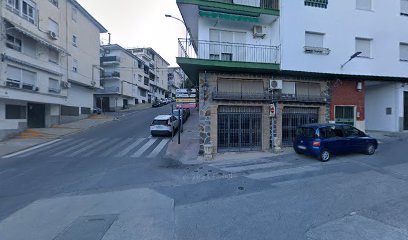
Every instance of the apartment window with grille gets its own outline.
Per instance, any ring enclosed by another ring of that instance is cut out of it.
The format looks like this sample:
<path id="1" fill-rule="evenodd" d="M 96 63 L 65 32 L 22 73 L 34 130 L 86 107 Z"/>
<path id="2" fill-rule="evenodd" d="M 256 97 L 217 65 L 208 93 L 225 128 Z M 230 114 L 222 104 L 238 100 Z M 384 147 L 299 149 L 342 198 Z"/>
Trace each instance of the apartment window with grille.
<path id="1" fill-rule="evenodd" d="M 403 61 L 407 61 L 408 63 L 408 43 L 400 43 L 400 60 Z"/>
<path id="2" fill-rule="evenodd" d="M 6 111 L 6 119 L 26 119 L 27 111 L 27 110 L 26 106 L 14 105 L 12 105 L 6 104 L 5 113 Z"/>
<path id="3" fill-rule="evenodd" d="M 77 47 L 78 41 L 78 39 L 76 35 L 73 35 L 72 38 L 72 45 L 76 47 Z"/>
<path id="4" fill-rule="evenodd" d="M 322 54 L 326 55 L 330 53 L 330 51 L 328 48 L 324 48 L 324 38 L 325 34 L 321 33 L 311 32 L 305 32 L 305 45 L 304 49 L 305 53 L 318 54 Z"/>
<path id="5" fill-rule="evenodd" d="M 400 0 L 400 14 L 404 16 L 408 16 L 408 0 Z"/>
<path id="6" fill-rule="evenodd" d="M 78 60 L 77 59 L 73 59 L 72 71 L 74 72 L 78 72 Z"/>
<path id="7" fill-rule="evenodd" d="M 356 9 L 363 10 L 371 11 L 372 9 L 372 0 L 356 0 Z"/>
<path id="8" fill-rule="evenodd" d="M 8 65 L 7 68 L 7 77 L 6 86 L 16 88 L 21 88 L 29 90 L 34 90 L 35 85 L 37 76 L 35 72 L 33 72 L 23 69 Z"/>
<path id="9" fill-rule="evenodd" d="M 328 0 L 305 0 L 304 4 L 306 5 L 304 6 L 308 6 L 322 8 L 327 8 L 328 4 Z"/>
<path id="10" fill-rule="evenodd" d="M 360 38 L 356 38 L 356 52 L 363 52 L 358 56 L 360 57 L 371 58 L 371 45 L 372 39 Z"/>
<path id="11" fill-rule="evenodd" d="M 6 45 L 7 47 L 15 50 L 21 52 L 22 48 L 22 41 L 21 39 L 16 37 L 9 34 L 7 34 L 7 40 Z"/>

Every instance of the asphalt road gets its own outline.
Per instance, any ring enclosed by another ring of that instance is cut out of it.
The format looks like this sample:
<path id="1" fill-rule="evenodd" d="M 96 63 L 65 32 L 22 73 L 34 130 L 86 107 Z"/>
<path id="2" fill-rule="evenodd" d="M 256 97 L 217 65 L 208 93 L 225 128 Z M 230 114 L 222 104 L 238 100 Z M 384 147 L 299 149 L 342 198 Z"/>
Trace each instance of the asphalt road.
<path id="1" fill-rule="evenodd" d="M 408 139 L 397 138 L 391 142 L 382 144 L 373 156 L 354 154 L 334 157 L 327 163 L 322 163 L 311 157 L 293 154 L 256 160 L 242 159 L 225 163 L 214 163 L 190 166 L 181 166 L 163 157 L 165 138 L 149 138 L 148 126 L 155 115 L 170 112 L 170 106 L 157 109 L 150 109 L 119 116 L 120 120 L 70 137 L 47 149 L 40 149 L 26 156 L 0 160 L 0 221 L 0 234 L 10 231 L 11 226 L 22 228 L 12 233 L 32 234 L 23 224 L 29 225 L 32 219 L 45 219 L 54 212 L 63 211 L 64 196 L 71 202 L 86 202 L 88 195 L 111 199 L 102 194 L 112 194 L 116 196 L 128 196 L 122 191 L 133 190 L 141 200 L 131 201 L 125 210 L 129 212 L 132 208 L 139 209 L 126 221 L 132 224 L 133 234 L 124 235 L 123 225 L 119 235 L 111 234 L 102 239 L 286 239 L 292 240 L 307 239 L 315 240 L 334 239 L 360 240 L 371 239 L 408 239 Z M 105 206 L 107 212 L 112 212 L 110 205 L 92 203 L 90 209 L 98 205 Z M 36 237 L 30 239 L 52 239 L 56 237 Z M 49 206 L 54 206 L 53 211 L 43 211 Z M 50 229 L 58 229 L 49 220 Z M 15 236 L 3 239 L 24 239 Z M 43 227 L 38 232 L 48 230 Z M 120 146 L 112 149 L 112 145 Z"/>

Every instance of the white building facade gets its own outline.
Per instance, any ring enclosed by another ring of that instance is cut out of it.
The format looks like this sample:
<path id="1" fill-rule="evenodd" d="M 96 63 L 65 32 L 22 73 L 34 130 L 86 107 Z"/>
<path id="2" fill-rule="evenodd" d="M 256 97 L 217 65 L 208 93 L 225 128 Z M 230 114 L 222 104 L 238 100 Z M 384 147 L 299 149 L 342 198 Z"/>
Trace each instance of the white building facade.
<path id="1" fill-rule="evenodd" d="M 99 87 L 99 73 L 95 67 L 99 66 L 99 34 L 107 31 L 74 0 L 42 1 L 19 0 L 1 1 L 0 15 L 1 19 L 1 33 L 0 50 L 2 58 L 0 65 L 0 139 L 16 133 L 27 127 L 34 128 L 45 127 L 85 117 L 89 115 L 93 106 L 93 90 Z"/>

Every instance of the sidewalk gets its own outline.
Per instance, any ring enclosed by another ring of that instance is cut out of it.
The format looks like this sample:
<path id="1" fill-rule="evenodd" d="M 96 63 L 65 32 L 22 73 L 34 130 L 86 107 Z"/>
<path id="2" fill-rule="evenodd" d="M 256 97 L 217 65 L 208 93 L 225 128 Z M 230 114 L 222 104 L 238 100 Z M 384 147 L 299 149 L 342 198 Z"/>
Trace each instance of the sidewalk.
<path id="1" fill-rule="evenodd" d="M 180 138 L 181 140 L 179 145 L 178 142 L 178 133 L 174 136 L 173 140 L 168 145 L 165 156 L 176 161 L 180 162 L 184 164 L 198 164 L 202 162 L 198 160 L 197 161 L 199 149 L 199 137 L 198 122 L 199 114 L 197 109 L 191 109 L 191 114 L 189 118 L 186 122 L 184 126 L 183 125 L 184 130 Z"/>
<path id="2" fill-rule="evenodd" d="M 3 156 L 30 148 L 40 144 L 43 144 L 62 137 L 68 135 L 76 133 L 111 121 L 114 119 L 112 116 L 106 115 L 100 114 L 102 115 L 91 115 L 89 118 L 65 124 L 55 125 L 49 128 L 28 129 L 11 139 L 0 142 L 0 156 Z"/>

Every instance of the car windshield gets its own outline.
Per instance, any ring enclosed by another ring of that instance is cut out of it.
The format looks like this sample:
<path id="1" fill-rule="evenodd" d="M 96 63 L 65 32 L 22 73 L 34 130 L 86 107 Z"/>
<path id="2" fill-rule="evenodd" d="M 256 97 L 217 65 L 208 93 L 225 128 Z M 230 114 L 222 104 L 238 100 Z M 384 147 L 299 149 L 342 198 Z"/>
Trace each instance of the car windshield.
<path id="1" fill-rule="evenodd" d="M 296 136 L 299 137 L 306 137 L 311 138 L 315 137 L 315 130 L 312 128 L 300 127 L 302 128 L 298 128 L 296 132 Z"/>
<path id="2" fill-rule="evenodd" d="M 166 120 L 154 120 L 152 124 L 153 125 L 167 125 L 168 121 Z"/>

